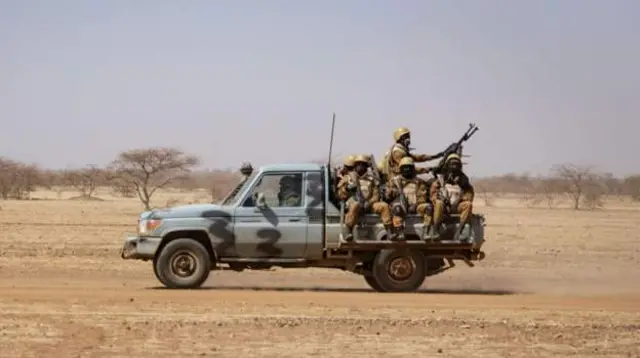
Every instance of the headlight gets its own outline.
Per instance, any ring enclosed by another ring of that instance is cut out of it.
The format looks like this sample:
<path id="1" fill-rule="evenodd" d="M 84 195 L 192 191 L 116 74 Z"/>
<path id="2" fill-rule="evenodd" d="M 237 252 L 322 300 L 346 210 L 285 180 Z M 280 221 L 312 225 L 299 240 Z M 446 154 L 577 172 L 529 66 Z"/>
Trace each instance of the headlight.
<path id="1" fill-rule="evenodd" d="M 146 234 L 151 232 L 157 228 L 162 224 L 162 220 L 158 219 L 142 219 L 144 220 L 139 220 L 138 229 L 138 233 L 141 234 Z"/>

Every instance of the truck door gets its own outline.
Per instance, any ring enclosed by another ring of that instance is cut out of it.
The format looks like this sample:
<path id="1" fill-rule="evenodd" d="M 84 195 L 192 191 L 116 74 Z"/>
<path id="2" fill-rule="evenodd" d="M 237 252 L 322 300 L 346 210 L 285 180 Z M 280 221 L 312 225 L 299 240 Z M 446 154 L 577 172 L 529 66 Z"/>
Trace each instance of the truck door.
<path id="1" fill-rule="evenodd" d="M 306 185 L 304 179 L 304 172 L 269 172 L 263 174 L 249 191 L 247 195 L 236 209 L 234 217 L 234 230 L 236 251 L 239 257 L 256 258 L 299 258 L 304 257 L 307 243 L 307 233 L 308 217 L 306 211 Z M 264 196 L 266 205 L 260 209 L 256 204 L 258 193 Z"/>

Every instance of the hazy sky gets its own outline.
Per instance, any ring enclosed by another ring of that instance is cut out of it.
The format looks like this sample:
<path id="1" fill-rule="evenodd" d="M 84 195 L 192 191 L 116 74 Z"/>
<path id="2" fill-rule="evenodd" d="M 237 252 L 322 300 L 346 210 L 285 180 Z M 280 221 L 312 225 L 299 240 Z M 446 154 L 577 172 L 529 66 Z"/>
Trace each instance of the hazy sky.
<path id="1" fill-rule="evenodd" d="M 543 172 L 553 163 L 568 162 L 594 165 L 617 174 L 640 172 L 638 134 L 640 130 L 640 1 L 592 0 L 481 1 L 375 0 L 262 0 L 250 1 L 76 0 L 0 0 L 0 155 L 53 167 L 80 166 L 90 163 L 106 164 L 123 149 L 152 146 L 175 146 L 201 157 L 206 167 L 237 167 L 243 159 L 257 164 L 310 160 L 327 157 L 332 111 L 337 113 L 335 153 L 372 152 L 379 158 L 391 145 L 393 129 L 403 124 L 413 131 L 413 146 L 419 152 L 437 152 L 461 135 L 471 120 L 482 128 L 465 148 L 473 156 L 467 169 L 472 176 L 524 171 Z"/>

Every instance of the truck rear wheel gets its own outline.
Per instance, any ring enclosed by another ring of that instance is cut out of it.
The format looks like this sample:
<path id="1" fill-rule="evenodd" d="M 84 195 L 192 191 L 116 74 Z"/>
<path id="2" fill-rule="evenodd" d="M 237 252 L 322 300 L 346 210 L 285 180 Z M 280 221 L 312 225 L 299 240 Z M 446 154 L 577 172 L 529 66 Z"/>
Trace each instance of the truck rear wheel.
<path id="1" fill-rule="evenodd" d="M 197 241 L 188 238 L 174 239 L 165 246 L 154 261 L 154 271 L 157 277 L 166 287 L 174 289 L 188 289 L 199 288 L 207 279 L 211 270 L 211 261 L 208 253 L 205 247 Z"/>
<path id="2" fill-rule="evenodd" d="M 378 284 L 376 280 L 373 276 L 369 275 L 364 275 L 365 280 L 368 285 L 373 289 L 376 291 L 381 292 L 382 290 L 382 289 Z"/>
<path id="3" fill-rule="evenodd" d="M 371 278 L 375 281 L 376 287 L 370 284 L 375 289 L 380 292 L 412 292 L 417 290 L 423 283 L 426 277 L 425 264 L 425 258 L 422 252 L 403 249 L 386 249 L 380 251 L 376 256 L 373 262 Z M 365 278 L 369 284 L 368 278 L 365 275 Z"/>

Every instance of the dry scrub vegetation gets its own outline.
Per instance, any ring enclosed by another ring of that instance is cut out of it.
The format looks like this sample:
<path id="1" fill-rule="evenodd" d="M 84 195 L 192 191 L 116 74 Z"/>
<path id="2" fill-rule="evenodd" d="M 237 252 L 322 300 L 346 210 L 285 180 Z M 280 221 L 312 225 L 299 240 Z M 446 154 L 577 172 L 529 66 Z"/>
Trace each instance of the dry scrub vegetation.
<path id="1" fill-rule="evenodd" d="M 114 196 L 125 198 L 137 197 L 147 210 L 152 207 L 152 198 L 158 189 L 171 188 L 183 191 L 205 190 L 209 193 L 206 201 L 217 201 L 238 181 L 239 173 L 235 170 L 193 170 L 199 165 L 199 159 L 178 149 L 161 147 L 129 150 L 122 153 L 104 169 L 90 163 L 84 168 L 57 170 L 43 170 L 32 164 L 21 163 L 7 158 L 0 157 L 0 198 L 5 199 L 36 199 L 30 195 L 38 187 L 56 190 L 60 198 L 65 191 L 74 191 L 77 199 L 100 200 L 94 195 L 97 187 L 109 187 Z M 552 208 L 567 205 L 574 209 L 595 209 L 604 207 L 605 199 L 614 197 L 635 202 L 640 202 L 640 174 L 618 179 L 611 174 L 600 172 L 592 167 L 567 164 L 553 165 L 547 176 L 535 177 L 525 174 L 510 174 L 488 178 L 477 178 L 473 180 L 479 198 L 488 206 L 494 205 L 497 198 L 518 196 L 527 207 L 542 207 Z"/>
<path id="2" fill-rule="evenodd" d="M 473 268 L 461 266 L 428 280 L 422 293 L 380 295 L 369 290 L 361 277 L 343 271 L 312 269 L 213 273 L 202 291 L 173 291 L 160 289 L 149 263 L 121 260 L 118 254 L 124 235 L 135 231 L 137 215 L 145 207 L 207 202 L 221 197 L 238 179 L 235 171 L 196 171 L 197 159 L 176 149 L 154 148 L 124 152 L 110 166 L 54 171 L 2 158 L 0 165 L 0 223 L 0 352 L 6 357 L 147 357 L 151 356 L 268 357 L 382 357 L 422 355 L 448 357 L 640 357 L 640 288 L 636 281 L 640 274 L 640 230 L 639 177 L 615 178 L 591 168 L 557 165 L 545 179 L 519 175 L 473 180 L 478 190 L 476 210 L 487 215 L 486 259 Z"/>

